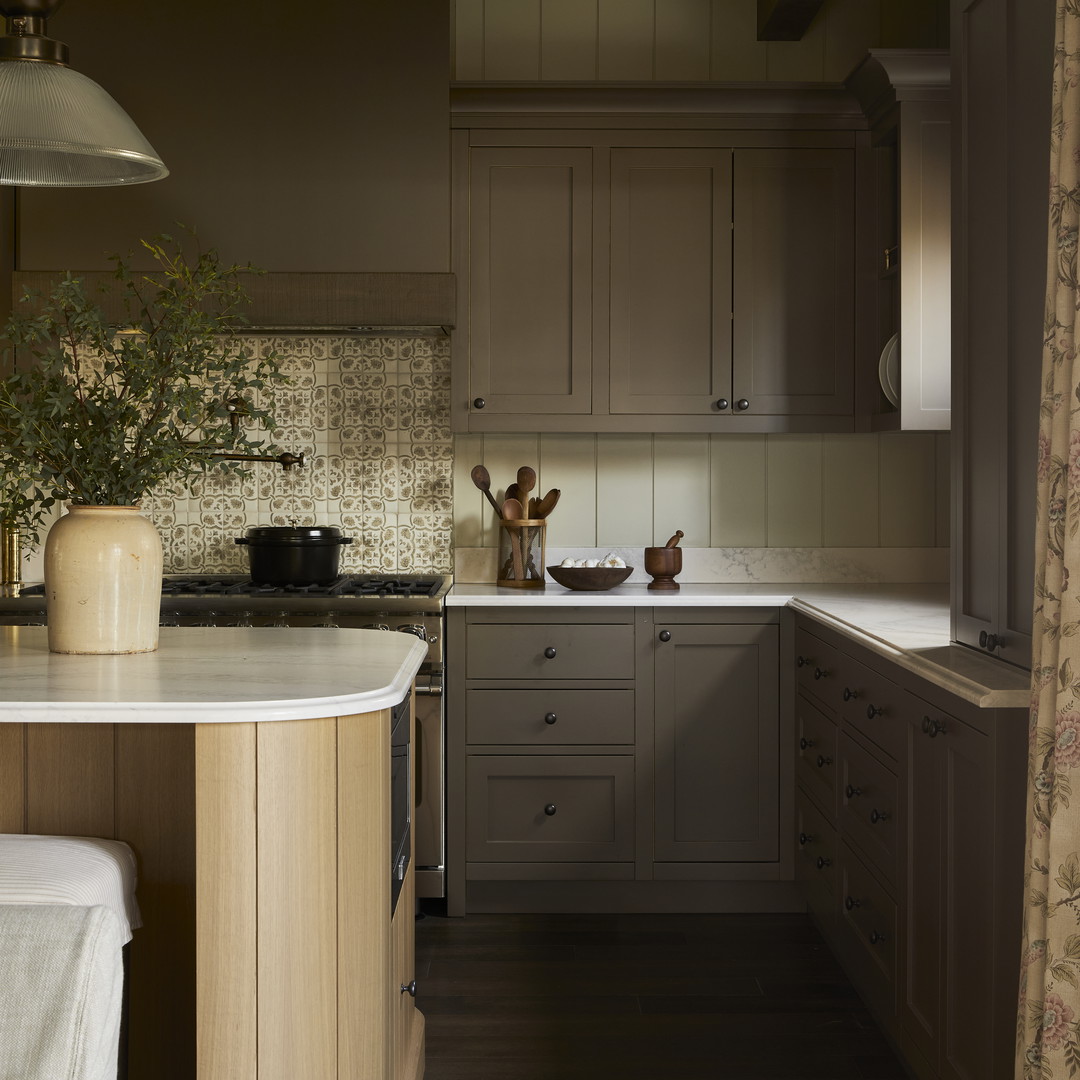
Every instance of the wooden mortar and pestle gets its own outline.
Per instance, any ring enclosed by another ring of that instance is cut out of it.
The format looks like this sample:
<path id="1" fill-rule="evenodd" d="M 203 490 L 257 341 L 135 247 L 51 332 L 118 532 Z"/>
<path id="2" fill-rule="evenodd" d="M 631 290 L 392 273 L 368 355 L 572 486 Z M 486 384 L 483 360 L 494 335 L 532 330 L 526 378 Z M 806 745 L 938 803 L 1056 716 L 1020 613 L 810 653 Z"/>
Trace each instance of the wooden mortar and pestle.
<path id="1" fill-rule="evenodd" d="M 677 530 L 664 547 L 645 547 L 644 552 L 644 569 L 653 579 L 648 586 L 649 590 L 677 590 L 681 587 L 673 578 L 682 571 L 682 551 L 678 546 L 679 541 L 684 535 L 683 530 Z"/>

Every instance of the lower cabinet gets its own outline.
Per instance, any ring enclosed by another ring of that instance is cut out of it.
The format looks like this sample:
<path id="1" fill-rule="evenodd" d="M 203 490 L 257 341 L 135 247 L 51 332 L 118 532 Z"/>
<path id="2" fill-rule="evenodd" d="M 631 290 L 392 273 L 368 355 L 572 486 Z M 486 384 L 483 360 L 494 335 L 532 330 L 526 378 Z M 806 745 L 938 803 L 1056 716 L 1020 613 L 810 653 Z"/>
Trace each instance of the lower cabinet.
<path id="1" fill-rule="evenodd" d="M 795 632 L 796 804 L 797 877 L 806 905 L 862 996 L 919 1080 L 1012 1080 L 1022 894 L 1026 719 L 1023 710 L 980 709 L 950 695 L 802 615 Z"/>
<path id="2" fill-rule="evenodd" d="M 493 910 L 795 910 L 798 906 L 790 847 L 790 821 L 782 822 L 781 775 L 782 743 L 779 705 L 778 612 L 773 609 L 536 608 L 526 603 L 510 608 L 450 608 L 448 615 L 448 664 L 467 676 L 448 691 L 448 912 Z"/>
<path id="3" fill-rule="evenodd" d="M 778 629 L 777 625 L 688 624 L 656 622 L 654 676 L 654 861 L 666 863 L 776 862 L 779 857 Z"/>

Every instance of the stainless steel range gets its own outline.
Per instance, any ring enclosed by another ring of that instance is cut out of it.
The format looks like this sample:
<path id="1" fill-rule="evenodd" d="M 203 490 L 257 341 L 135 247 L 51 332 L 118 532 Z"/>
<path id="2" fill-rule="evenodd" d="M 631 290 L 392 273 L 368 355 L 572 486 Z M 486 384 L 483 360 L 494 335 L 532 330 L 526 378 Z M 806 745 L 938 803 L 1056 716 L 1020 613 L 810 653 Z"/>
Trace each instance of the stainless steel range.
<path id="1" fill-rule="evenodd" d="M 439 574 L 345 575 L 325 586 L 262 586 L 241 575 L 168 576 L 162 581 L 161 626 L 314 626 L 374 629 L 412 634 L 428 643 L 428 655 L 416 678 L 416 804 L 413 819 L 417 897 L 445 896 L 445 789 L 443 681 L 444 667 L 444 598 L 452 581 Z M 0 625 L 45 625 L 46 611 L 43 585 L 22 586 L 18 596 L 0 598 Z"/>

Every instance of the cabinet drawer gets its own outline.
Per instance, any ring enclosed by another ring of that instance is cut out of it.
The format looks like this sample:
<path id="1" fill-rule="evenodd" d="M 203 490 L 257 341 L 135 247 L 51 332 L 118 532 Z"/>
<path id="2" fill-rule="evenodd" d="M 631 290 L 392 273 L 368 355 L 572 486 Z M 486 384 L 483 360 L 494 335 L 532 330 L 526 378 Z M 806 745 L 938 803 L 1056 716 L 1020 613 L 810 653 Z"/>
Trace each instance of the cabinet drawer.
<path id="1" fill-rule="evenodd" d="M 845 732 L 840 737 L 839 806 L 839 825 L 872 860 L 890 885 L 895 886 L 898 878 L 899 860 L 898 825 L 899 783 L 895 775 Z"/>
<path id="2" fill-rule="evenodd" d="M 835 904 L 838 869 L 836 832 L 802 788 L 796 790 L 796 880 L 801 884 L 810 910 L 821 919 L 831 919 L 835 911 Z"/>
<path id="3" fill-rule="evenodd" d="M 842 843 L 840 854 L 841 892 L 841 917 L 852 942 L 858 969 L 866 971 L 869 977 L 860 989 L 891 1013 L 895 1005 L 895 981 L 897 950 L 897 907 L 884 888 L 851 849 Z"/>
<path id="4" fill-rule="evenodd" d="M 472 756 L 467 763 L 467 858 L 472 861 L 625 861 L 633 858 L 634 780 L 633 758 L 624 756 L 520 756 Z"/>
<path id="5" fill-rule="evenodd" d="M 627 624 L 584 624 L 485 624 L 469 626 L 466 666 L 468 679 L 562 680 L 567 679 L 634 679 L 634 627 Z"/>
<path id="6" fill-rule="evenodd" d="M 800 695 L 796 698 L 797 777 L 812 792 L 831 819 L 835 816 L 836 800 L 837 750 L 837 726 L 814 705 Z"/>
<path id="7" fill-rule="evenodd" d="M 634 690 L 597 690 L 547 689 L 541 688 L 521 690 L 468 690 L 467 695 L 467 742 L 471 744 L 572 745 L 594 744 L 629 745 L 634 743 Z"/>
<path id="8" fill-rule="evenodd" d="M 895 761 L 901 760 L 904 752 L 906 735 L 901 707 L 905 694 L 897 685 L 855 660 L 845 657 L 839 670 L 838 705 L 844 720 L 863 734 Z"/>
<path id="9" fill-rule="evenodd" d="M 840 661 L 840 654 L 831 646 L 810 634 L 801 627 L 796 630 L 796 680 L 799 688 L 835 707 L 836 703 L 837 668 Z"/>

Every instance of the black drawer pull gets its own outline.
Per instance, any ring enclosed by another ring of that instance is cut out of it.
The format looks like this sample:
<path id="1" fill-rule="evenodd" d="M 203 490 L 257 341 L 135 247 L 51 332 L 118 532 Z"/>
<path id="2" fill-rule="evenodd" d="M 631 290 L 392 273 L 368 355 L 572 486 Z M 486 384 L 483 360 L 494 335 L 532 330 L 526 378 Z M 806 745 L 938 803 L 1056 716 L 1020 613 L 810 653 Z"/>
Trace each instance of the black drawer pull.
<path id="1" fill-rule="evenodd" d="M 816 861 L 816 866 L 818 870 L 823 870 L 831 865 L 831 860 L 820 855 Z"/>
<path id="2" fill-rule="evenodd" d="M 862 794 L 862 789 L 851 784 L 848 784 L 845 789 L 845 793 L 848 799 L 863 795 Z"/>
<path id="3" fill-rule="evenodd" d="M 877 716 L 881 716 L 884 712 L 883 708 L 877 707 L 871 704 L 867 706 L 866 714 L 868 719 L 873 719 Z"/>
<path id="4" fill-rule="evenodd" d="M 870 814 L 870 820 L 872 824 L 877 824 L 889 820 L 891 814 L 887 811 L 878 811 L 875 807 Z"/>
<path id="5" fill-rule="evenodd" d="M 929 734 L 934 725 L 934 723 L 928 715 L 924 715 L 921 724 L 921 729 L 924 734 Z"/>
<path id="6" fill-rule="evenodd" d="M 885 939 L 885 935 L 875 930 L 870 933 L 869 938 L 870 943 L 875 946 L 884 943 Z"/>
<path id="7" fill-rule="evenodd" d="M 799 834 L 798 840 L 800 845 L 804 846 L 812 841 L 813 837 L 803 832 Z"/>
<path id="8" fill-rule="evenodd" d="M 858 692 L 847 687 L 843 688 L 843 699 L 845 702 L 857 699 L 858 697 Z"/>
<path id="9" fill-rule="evenodd" d="M 726 410 L 729 406 L 729 401 L 725 398 L 718 398 L 715 404 L 717 410 L 722 411 Z"/>
<path id="10" fill-rule="evenodd" d="M 670 641 L 671 637 L 671 633 L 667 630 L 662 630 L 658 635 L 660 642 L 666 642 Z"/>
<path id="11" fill-rule="evenodd" d="M 845 900 L 845 908 L 850 911 L 861 906 L 861 901 L 849 895 Z"/>
<path id="12" fill-rule="evenodd" d="M 550 712 L 544 715 L 544 719 L 545 723 L 549 725 L 554 725 L 557 721 L 557 716 L 554 712 Z"/>
<path id="13" fill-rule="evenodd" d="M 922 727 L 923 732 L 931 738 L 935 738 L 939 734 L 945 734 L 946 730 L 946 721 L 941 719 L 933 719 L 928 716 L 923 716 Z"/>
<path id="14" fill-rule="evenodd" d="M 989 651 L 993 651 L 1004 644 L 1004 638 L 996 634 L 986 632 L 984 629 L 979 636 L 979 645 Z"/>
<path id="15" fill-rule="evenodd" d="M 544 806 L 544 814 L 548 816 L 555 816 L 557 809 L 555 804 L 548 804 Z"/>
<path id="16" fill-rule="evenodd" d="M 744 398 L 740 399 L 736 402 L 735 408 L 740 411 L 746 411 L 749 407 L 749 401 Z"/>
<path id="17" fill-rule="evenodd" d="M 800 749 L 805 751 L 815 745 L 814 740 L 801 737 L 799 743 Z"/>
<path id="18" fill-rule="evenodd" d="M 799 655 L 797 658 L 797 667 L 801 668 L 805 666 L 808 666 L 813 663 L 812 658 L 806 657 Z"/>
<path id="19" fill-rule="evenodd" d="M 544 649 L 544 656 L 548 659 L 552 659 L 556 657 L 557 653 L 555 648 L 550 646 Z"/>
<path id="20" fill-rule="evenodd" d="M 479 409 L 484 409 L 486 405 L 486 401 L 483 397 L 478 397 L 473 400 L 473 404 L 474 408 Z"/>
<path id="21" fill-rule="evenodd" d="M 829 674 L 827 670 L 819 667 L 815 668 L 814 675 L 815 680 L 819 680 L 825 677 Z"/>
<path id="22" fill-rule="evenodd" d="M 406 984 L 402 983 L 400 991 L 403 994 L 408 993 L 412 998 L 416 998 L 417 984 L 415 978 Z"/>
<path id="23" fill-rule="evenodd" d="M 817 764 L 820 769 L 828 765 L 831 765 L 833 760 L 831 756 L 818 755 L 817 760 Z"/>

